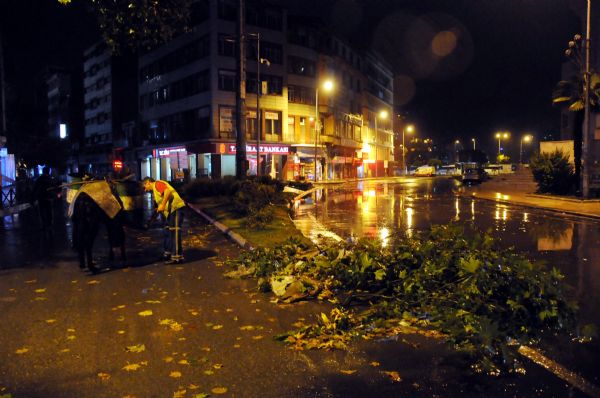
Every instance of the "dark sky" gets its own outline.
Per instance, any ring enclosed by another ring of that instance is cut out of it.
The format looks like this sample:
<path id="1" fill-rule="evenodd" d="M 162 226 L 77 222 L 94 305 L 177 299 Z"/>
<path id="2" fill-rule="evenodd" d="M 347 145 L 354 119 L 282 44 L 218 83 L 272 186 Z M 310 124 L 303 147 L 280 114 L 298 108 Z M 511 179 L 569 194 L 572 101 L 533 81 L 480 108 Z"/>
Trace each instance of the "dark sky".
<path id="1" fill-rule="evenodd" d="M 312 0 L 282 1 L 291 11 L 321 16 L 328 27 L 364 47 L 377 50 L 389 61 L 397 77 L 395 101 L 399 105 L 398 109 L 417 125 L 420 134 L 451 142 L 458 138 L 467 142 L 474 136 L 483 147 L 494 148 L 493 132 L 500 130 L 510 130 L 515 138 L 525 132 L 532 132 L 538 137 L 548 133 L 557 133 L 559 128 L 559 113 L 551 104 L 551 91 L 560 77 L 564 51 L 570 38 L 580 31 L 580 23 L 571 9 L 572 3 L 582 0 L 342 0 L 334 1 Z M 82 51 L 97 35 L 94 18 L 84 10 L 85 0 L 74 0 L 72 7 L 59 6 L 55 0 L 0 0 L 0 22 L 4 37 L 7 75 L 12 91 L 20 96 L 28 96 L 35 77 L 39 77 L 46 65 L 78 66 Z M 440 55 L 432 56 L 432 40 Z"/>

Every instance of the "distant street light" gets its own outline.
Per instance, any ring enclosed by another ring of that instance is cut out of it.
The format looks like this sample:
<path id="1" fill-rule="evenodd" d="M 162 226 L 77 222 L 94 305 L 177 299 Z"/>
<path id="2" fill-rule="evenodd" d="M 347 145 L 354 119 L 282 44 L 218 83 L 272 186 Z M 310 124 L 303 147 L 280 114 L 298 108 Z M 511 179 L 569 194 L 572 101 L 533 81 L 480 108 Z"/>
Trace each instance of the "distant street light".
<path id="1" fill-rule="evenodd" d="M 317 144 L 320 132 L 319 127 L 320 120 L 319 113 L 318 99 L 319 89 L 318 83 L 315 89 L 315 119 L 314 123 L 315 129 L 315 133 L 314 156 L 314 181 L 317 182 Z M 331 92 L 334 86 L 332 80 L 327 80 L 323 83 L 322 88 L 327 92 Z"/>
<path id="2" fill-rule="evenodd" d="M 520 141 L 520 152 L 519 163 L 522 164 L 523 145 L 523 141 L 524 142 L 528 143 L 532 141 L 533 137 L 532 135 L 527 134 L 522 137 Z"/>
<path id="3" fill-rule="evenodd" d="M 508 139 L 509 137 L 509 133 L 507 132 L 503 132 L 505 133 L 497 132 L 495 136 L 498 140 L 498 155 L 502 154 L 501 153 L 501 140 L 504 139 Z"/>
<path id="4" fill-rule="evenodd" d="M 473 150 L 476 150 L 476 140 L 477 139 L 473 138 L 471 140 L 473 144 Z"/>

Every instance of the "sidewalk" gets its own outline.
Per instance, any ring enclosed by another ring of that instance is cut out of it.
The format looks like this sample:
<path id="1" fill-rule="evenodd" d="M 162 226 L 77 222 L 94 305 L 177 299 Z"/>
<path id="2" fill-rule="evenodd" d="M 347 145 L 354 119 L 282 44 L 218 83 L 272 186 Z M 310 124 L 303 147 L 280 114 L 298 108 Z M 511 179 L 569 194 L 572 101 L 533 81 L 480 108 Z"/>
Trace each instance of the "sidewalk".
<path id="1" fill-rule="evenodd" d="M 500 179 L 498 178 L 488 181 L 476 186 L 464 187 L 463 196 L 475 197 L 480 199 L 491 200 L 499 202 L 543 209 L 552 211 L 580 216 L 595 218 L 600 218 L 600 200 L 596 199 L 586 200 L 582 200 L 571 197 L 562 197 L 547 195 L 535 194 L 535 185 L 532 181 L 524 183 L 518 176 L 505 176 Z"/>

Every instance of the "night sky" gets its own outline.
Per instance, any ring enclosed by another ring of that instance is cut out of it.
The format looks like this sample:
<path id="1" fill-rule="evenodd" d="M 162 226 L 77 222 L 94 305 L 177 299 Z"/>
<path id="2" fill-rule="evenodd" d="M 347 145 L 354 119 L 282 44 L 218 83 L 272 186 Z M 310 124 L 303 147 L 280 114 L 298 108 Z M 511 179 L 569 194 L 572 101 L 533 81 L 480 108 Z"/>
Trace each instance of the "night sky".
<path id="1" fill-rule="evenodd" d="M 577 0 L 345 0 L 333 1 L 303 0 L 299 1 L 281 1 L 292 11 L 323 17 L 325 26 L 344 36 L 360 47 L 375 49 L 387 59 L 397 76 L 395 100 L 398 110 L 415 123 L 420 135 L 432 137 L 442 144 L 476 137 L 480 146 L 494 152 L 494 131 L 509 130 L 516 137 L 528 131 L 540 138 L 547 133 L 559 133 L 559 111 L 551 106 L 551 91 L 558 81 L 567 43 L 575 33 L 580 33 L 580 22 L 571 8 Z M 59 6 L 55 0 L 0 0 L 0 22 L 4 40 L 7 78 L 12 98 L 17 97 L 22 107 L 34 101 L 33 86 L 40 79 L 47 64 L 79 68 L 82 50 L 99 36 L 93 16 L 85 11 L 85 1 L 75 0 L 70 7 Z M 432 40 L 436 43 L 435 48 L 442 53 L 438 56 L 431 56 Z M 513 153 L 519 140 L 514 138 Z"/>

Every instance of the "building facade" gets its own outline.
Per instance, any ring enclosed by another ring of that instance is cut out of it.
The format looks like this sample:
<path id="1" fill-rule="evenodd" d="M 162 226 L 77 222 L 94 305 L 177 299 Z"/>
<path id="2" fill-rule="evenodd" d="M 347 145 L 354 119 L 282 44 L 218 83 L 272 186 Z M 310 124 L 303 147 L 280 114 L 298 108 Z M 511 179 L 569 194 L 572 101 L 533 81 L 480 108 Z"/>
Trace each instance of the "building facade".
<path id="1" fill-rule="evenodd" d="M 249 174 L 260 174 L 283 180 L 301 179 L 337 179 L 386 175 L 389 163 L 393 158 L 393 138 L 391 121 L 381 116 L 393 114 L 392 69 L 377 55 L 356 50 L 342 40 L 318 28 L 318 24 L 288 15 L 286 9 L 249 3 L 246 12 L 246 57 L 246 133 Z M 179 178 L 188 173 L 193 177 L 209 176 L 214 178 L 235 174 L 236 39 L 235 34 L 238 1 L 230 0 L 202 0 L 194 3 L 192 14 L 193 30 L 140 57 L 138 74 L 140 126 L 139 143 L 134 153 L 140 175 L 168 179 Z M 327 92 L 321 85 L 327 80 L 333 81 L 333 90 Z M 260 84 L 256 79 L 260 67 Z"/>
<path id="2" fill-rule="evenodd" d="M 129 148 L 133 142 L 133 136 L 138 115 L 137 74 L 137 58 L 130 55 L 113 56 L 104 42 L 93 45 L 84 51 L 83 79 L 84 95 L 84 133 L 82 139 L 79 161 L 83 171 L 90 173 L 102 173 L 112 170 L 115 161 L 122 161 L 125 154 L 125 149 Z"/>

